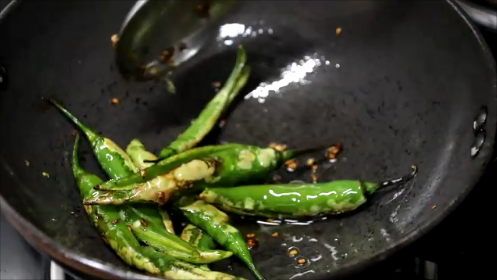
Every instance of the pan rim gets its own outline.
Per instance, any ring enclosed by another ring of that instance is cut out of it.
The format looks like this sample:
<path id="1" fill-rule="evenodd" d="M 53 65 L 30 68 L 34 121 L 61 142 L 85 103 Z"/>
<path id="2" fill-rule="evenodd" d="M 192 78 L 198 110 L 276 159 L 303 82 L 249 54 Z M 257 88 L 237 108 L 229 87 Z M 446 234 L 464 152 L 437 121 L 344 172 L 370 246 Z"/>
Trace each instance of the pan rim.
<path id="1" fill-rule="evenodd" d="M 124 269 L 112 264 L 104 264 L 83 256 L 56 242 L 23 217 L 6 201 L 4 197 L 0 193 L 0 208 L 1 212 L 5 217 L 30 244 L 40 251 L 46 253 L 57 262 L 90 276 L 99 277 L 107 279 L 137 279 L 150 280 L 158 278 L 145 275 L 134 271 L 130 269 Z M 328 277 L 342 277 L 351 275 L 364 270 L 390 257 L 397 252 L 405 248 L 423 236 L 437 226 L 449 215 L 455 210 L 473 189 L 477 183 L 476 181 L 464 191 L 441 211 L 421 223 L 418 228 L 411 231 L 397 241 L 370 255 L 366 258 L 359 258 L 348 263 L 340 267 L 340 269 L 321 275 Z M 494 102 L 497 102 L 497 75 L 495 59 L 481 33 L 463 9 L 453 0 L 445 0 L 466 23 L 475 37 L 486 58 L 488 65 L 495 74 L 492 82 L 494 89 Z M 480 154 L 484 162 L 483 166 L 485 170 L 489 167 L 492 154 L 494 150 L 493 145 L 484 147 Z M 495 134 L 491 140 L 495 142 Z M 492 130 L 497 129 L 493 127 Z"/>

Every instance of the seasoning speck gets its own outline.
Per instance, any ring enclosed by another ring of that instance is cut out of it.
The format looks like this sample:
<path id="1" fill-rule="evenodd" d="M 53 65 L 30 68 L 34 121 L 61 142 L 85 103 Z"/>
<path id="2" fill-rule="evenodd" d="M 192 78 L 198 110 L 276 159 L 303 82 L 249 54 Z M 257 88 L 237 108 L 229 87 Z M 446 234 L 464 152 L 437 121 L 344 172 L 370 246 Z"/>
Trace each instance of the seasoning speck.
<path id="1" fill-rule="evenodd" d="M 27 160 L 25 160 L 25 164 L 28 168 L 30 166 L 30 162 Z"/>
<path id="2" fill-rule="evenodd" d="M 306 163 L 308 167 L 309 166 L 313 166 L 315 161 L 314 158 L 309 158 Z"/>
<path id="3" fill-rule="evenodd" d="M 144 219 L 140 219 L 140 224 L 144 227 L 148 226 L 147 225 L 146 221 Z"/>
<path id="4" fill-rule="evenodd" d="M 112 219 L 112 224 L 117 224 L 119 220 L 118 219 L 114 219 L 113 221 Z"/>
<path id="5" fill-rule="evenodd" d="M 111 104 L 117 105 L 118 103 L 119 105 L 119 100 L 116 98 L 112 98 L 111 100 Z"/>
<path id="6" fill-rule="evenodd" d="M 140 169 L 140 175 L 143 179 L 146 175 L 146 172 L 143 168 L 141 171 Z"/>
<path id="7" fill-rule="evenodd" d="M 42 172 L 42 176 L 47 177 L 45 178 L 50 178 L 50 177 L 49 173 L 45 172 Z"/>
<path id="8" fill-rule="evenodd" d="M 255 236 L 255 234 L 253 233 L 249 233 L 245 236 L 248 238 L 254 238 Z"/>
<path id="9" fill-rule="evenodd" d="M 336 145 L 334 145 L 332 146 L 327 149 L 327 153 L 326 155 L 328 160 L 332 161 L 333 163 L 336 159 L 336 156 L 341 152 L 342 148 L 341 144 L 340 143 Z"/>
<path id="10" fill-rule="evenodd" d="M 269 147 L 276 150 L 281 152 L 286 150 L 287 146 L 283 144 L 280 144 L 272 142 L 269 145 Z"/>
<path id="11" fill-rule="evenodd" d="M 115 47 L 118 41 L 118 36 L 117 34 L 113 34 L 111 37 L 111 41 L 112 47 Z"/>
<path id="12" fill-rule="evenodd" d="M 289 160 L 285 162 L 286 167 L 288 172 L 294 172 L 297 167 L 297 162 L 296 164 L 295 160 Z"/>
<path id="13" fill-rule="evenodd" d="M 341 27 L 337 27 L 336 30 L 336 35 L 339 36 L 340 36 L 341 32 L 342 32 L 342 28 Z"/>
<path id="14" fill-rule="evenodd" d="M 276 183 L 281 181 L 281 176 L 280 176 L 276 174 L 275 174 L 272 179 L 274 183 L 275 182 Z"/>
<path id="15" fill-rule="evenodd" d="M 317 178 L 316 174 L 312 173 L 311 176 L 312 182 L 315 183 L 317 182 Z"/>
<path id="16" fill-rule="evenodd" d="M 254 239 L 248 239 L 246 244 L 249 250 L 250 249 L 251 249 L 257 246 L 257 241 Z"/>
<path id="17" fill-rule="evenodd" d="M 431 208 L 433 211 L 436 207 L 436 205 L 433 205 Z"/>
<path id="18" fill-rule="evenodd" d="M 277 232 L 275 232 L 270 235 L 274 237 L 279 237 L 279 233 Z"/>
<path id="19" fill-rule="evenodd" d="M 212 85 L 215 89 L 219 89 L 221 86 L 221 82 L 217 81 L 216 81 L 212 83 Z"/>
<path id="20" fill-rule="evenodd" d="M 298 249 L 294 247 L 290 247 L 288 250 L 288 256 L 290 257 L 294 257 L 299 254 L 299 250 Z"/>
<path id="21" fill-rule="evenodd" d="M 223 119 L 219 121 L 219 127 L 221 128 L 225 126 L 226 122 L 227 121 Z"/>

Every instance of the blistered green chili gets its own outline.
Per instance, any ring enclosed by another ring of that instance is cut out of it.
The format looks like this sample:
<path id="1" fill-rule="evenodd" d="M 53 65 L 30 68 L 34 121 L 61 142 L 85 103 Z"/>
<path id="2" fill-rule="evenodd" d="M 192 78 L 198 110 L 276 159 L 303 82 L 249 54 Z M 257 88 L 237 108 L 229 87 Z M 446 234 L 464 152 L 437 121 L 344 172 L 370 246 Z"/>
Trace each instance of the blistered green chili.
<path id="1" fill-rule="evenodd" d="M 229 219 L 227 215 L 213 206 L 201 201 L 196 201 L 196 202 L 180 208 L 188 221 L 206 232 L 223 247 L 230 251 L 247 265 L 257 279 L 262 280 L 264 278 L 256 268 L 253 262 L 249 251 L 245 243 L 244 238 L 240 232 L 234 227 L 229 224 Z"/>
<path id="2" fill-rule="evenodd" d="M 195 265 L 180 261 L 174 258 L 160 253 L 149 247 L 142 247 L 141 251 L 149 258 L 152 262 L 157 263 L 157 268 L 160 269 L 161 275 L 167 279 L 171 279 L 176 280 L 176 279 L 189 280 L 195 279 L 196 280 L 246 280 L 246 279 L 219 272 L 211 271 Z M 166 256 L 166 258 L 162 257 Z"/>
<path id="3" fill-rule="evenodd" d="M 175 140 L 166 147 L 160 151 L 160 159 L 166 158 L 174 154 L 182 152 L 193 147 L 201 141 L 212 129 L 216 124 L 222 114 L 247 81 L 250 73 L 250 68 L 245 66 L 246 60 L 246 54 L 242 46 L 239 45 L 235 65 L 224 86 L 207 105 L 189 127 Z"/>
<path id="4" fill-rule="evenodd" d="M 89 218 L 96 228 L 104 240 L 116 253 L 123 261 L 130 265 L 156 275 L 160 271 L 152 261 L 142 254 L 140 245 L 133 234 L 128 228 L 126 224 L 120 221 L 121 217 L 119 208 L 115 206 L 84 206 L 86 212 Z M 92 187 L 101 182 L 100 178 L 83 170 L 78 159 L 79 136 L 77 134 L 72 155 L 72 170 L 82 197 L 90 195 L 96 192 Z M 156 261 L 161 262 L 162 257 L 156 254 Z"/>
<path id="5" fill-rule="evenodd" d="M 142 143 L 137 139 L 133 139 L 128 145 L 125 152 L 129 155 L 135 166 L 141 170 L 153 165 L 153 163 L 145 162 L 148 160 L 156 160 L 157 158 L 155 155 L 147 151 Z M 162 218 L 162 222 L 169 233 L 175 234 L 174 227 L 169 214 L 165 209 L 159 208 L 159 213 Z M 154 180 L 160 180 L 161 177 L 158 177 Z"/>
<path id="6" fill-rule="evenodd" d="M 400 178 L 379 183 L 366 182 L 355 180 L 340 180 L 324 183 L 302 184 L 278 184 L 251 186 L 243 186 L 232 188 L 213 188 L 204 190 L 198 197 L 206 202 L 214 204 L 225 211 L 244 215 L 261 216 L 271 218 L 286 218 L 338 214 L 354 210 L 366 202 L 367 198 L 380 188 L 396 184 L 404 183 L 413 178 L 417 174 L 417 169 L 414 165 L 410 174 Z"/>
<path id="7" fill-rule="evenodd" d="M 210 263 L 230 257 L 232 253 L 227 251 L 203 249 L 199 248 L 193 246 L 176 235 L 166 232 L 157 230 L 153 225 L 149 225 L 149 220 L 143 218 L 140 214 L 135 211 L 126 211 L 126 221 L 130 223 L 129 226 L 137 238 L 148 245 L 164 253 L 180 260 L 195 264 L 203 264 Z"/>
<path id="8" fill-rule="evenodd" d="M 136 172 L 139 172 L 139 168 L 136 167 L 128 154 L 124 151 L 115 143 L 111 140 L 98 134 L 82 123 L 73 115 L 54 100 L 50 100 L 53 105 L 57 108 L 83 132 L 91 145 L 93 153 L 96 157 L 99 164 L 108 176 L 113 179 L 119 179 L 123 177 L 131 175 Z M 141 210 L 144 211 L 148 207 L 148 216 L 155 216 L 160 217 L 158 210 L 151 206 L 144 206 Z M 93 195 L 97 196 L 102 195 L 97 192 Z"/>
<path id="9" fill-rule="evenodd" d="M 180 237 L 184 240 L 199 248 L 212 249 L 216 247 L 215 241 L 207 234 L 203 231 L 197 227 L 191 224 L 188 224 L 183 230 Z"/>
<path id="10" fill-rule="evenodd" d="M 301 155 L 317 151 L 323 149 L 289 150 L 281 152 L 271 148 L 261 148 L 256 146 L 234 145 L 232 147 L 220 151 L 216 151 L 205 157 L 192 160 L 161 176 L 162 180 L 160 184 L 155 183 L 157 178 L 143 184 L 135 184 L 132 189 L 118 189 L 105 190 L 100 186 L 95 189 L 107 191 L 106 192 L 85 200 L 84 204 L 113 204 L 117 205 L 128 203 L 151 203 L 164 204 L 180 189 L 186 190 L 182 193 L 196 193 L 208 186 L 234 186 L 246 182 L 265 178 L 272 172 L 280 167 L 288 160 Z"/>

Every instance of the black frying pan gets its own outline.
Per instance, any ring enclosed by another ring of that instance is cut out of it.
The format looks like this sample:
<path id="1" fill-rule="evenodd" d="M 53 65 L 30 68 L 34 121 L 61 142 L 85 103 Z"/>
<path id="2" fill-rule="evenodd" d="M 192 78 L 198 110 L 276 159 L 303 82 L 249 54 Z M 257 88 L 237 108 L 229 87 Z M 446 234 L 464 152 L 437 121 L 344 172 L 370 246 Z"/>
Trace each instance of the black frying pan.
<path id="1" fill-rule="evenodd" d="M 57 112 L 40 101 L 41 96 L 55 96 L 88 124 L 123 145 L 137 135 L 147 146 L 159 149 L 183 130 L 214 93 L 210 83 L 225 80 L 233 64 L 235 44 L 243 43 L 254 71 L 243 100 L 233 109 L 223 130 L 213 133 L 206 142 L 226 141 L 265 145 L 272 141 L 283 142 L 298 148 L 337 142 L 345 144 L 341 161 L 319 168 L 318 179 L 357 178 L 379 180 L 405 173 L 411 164 L 418 164 L 420 172 L 416 180 L 400 189 L 379 194 L 355 213 L 304 226 L 290 225 L 274 227 L 244 222 L 239 227 L 245 232 L 259 232 L 259 248 L 253 251 L 256 264 L 268 279 L 288 279 L 304 272 L 300 279 L 315 279 L 348 275 L 383 260 L 421 236 L 442 220 L 469 192 L 490 161 L 497 122 L 495 62 L 478 32 L 453 1 L 247 1 L 241 9 L 224 20 L 241 31 L 230 38 L 213 38 L 201 52 L 176 72 L 177 95 L 166 95 L 164 85 L 154 82 L 126 83 L 116 71 L 109 40 L 133 2 L 115 1 L 23 1 L 0 24 L 0 56 L 8 75 L 8 86 L 0 95 L 1 208 L 4 215 L 34 246 L 50 255 L 58 262 L 89 275 L 105 278 L 146 278 L 124 265 L 106 246 L 85 217 L 68 163 L 68 153 L 72 146 L 72 126 Z M 285 255 L 289 246 L 299 246 L 302 255 L 313 260 L 308 268 L 293 268 L 294 260 Z M 251 278 L 244 267 L 236 261 L 218 264 L 213 268 Z M 488 111 L 486 120 L 476 133 L 473 127 L 475 117 L 483 112 Z M 89 154 L 86 166 L 97 172 L 96 163 Z M 284 239 L 274 239 L 268 234 L 277 230 Z M 109 99 L 120 98 L 119 106 L 110 105 Z M 343 28 L 340 37 L 335 34 L 336 26 Z M 42 177 L 42 172 L 50 173 L 50 178 Z M 308 180 L 306 173 L 298 178 Z"/>

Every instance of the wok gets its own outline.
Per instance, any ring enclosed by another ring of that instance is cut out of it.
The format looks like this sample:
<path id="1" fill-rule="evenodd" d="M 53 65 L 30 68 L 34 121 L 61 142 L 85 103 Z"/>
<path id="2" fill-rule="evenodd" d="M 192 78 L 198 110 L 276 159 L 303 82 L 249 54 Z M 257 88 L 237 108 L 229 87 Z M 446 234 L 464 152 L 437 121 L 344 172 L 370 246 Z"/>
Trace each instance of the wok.
<path id="1" fill-rule="evenodd" d="M 345 149 L 338 162 L 325 164 L 317 171 L 319 181 L 347 178 L 379 180 L 405 173 L 411 164 L 417 164 L 420 170 L 415 180 L 399 189 L 379 193 L 354 213 L 304 225 L 269 226 L 244 221 L 237 226 L 245 233 L 258 233 L 259 247 L 252 252 L 257 266 L 268 279 L 317 279 L 348 276 L 386 259 L 430 230 L 460 203 L 479 179 L 491 158 L 497 123 L 496 65 L 479 33 L 453 1 L 246 1 L 225 19 L 217 37 L 213 37 L 201 51 L 177 70 L 174 77 L 178 94 L 166 94 L 164 84 L 156 82 L 133 83 L 125 81 L 116 70 L 110 41 L 133 2 L 121 1 L 24 1 L 3 18 L 0 27 L 0 60 L 6 71 L 8 84 L 0 93 L 1 210 L 3 214 L 31 244 L 65 266 L 94 277 L 119 279 L 148 277 L 124 265 L 106 246 L 85 216 L 71 172 L 68 157 L 73 144 L 72 127 L 58 112 L 41 101 L 41 97 L 55 96 L 86 123 L 123 146 L 134 137 L 139 137 L 149 147 L 158 150 L 182 131 L 213 95 L 212 82 L 225 80 L 234 62 L 236 44 L 242 43 L 246 49 L 253 73 L 244 93 L 245 98 L 232 108 L 225 127 L 212 133 L 205 142 L 229 141 L 258 145 L 279 142 L 298 148 L 341 142 Z M 236 261 L 214 264 L 215 269 L 250 278 L 248 271 Z M 289 246 L 300 247 L 300 254 L 311 261 L 307 268 L 294 268 L 295 261 L 285 253 Z M 95 172 L 99 171 L 87 148 L 85 166 Z M 305 173 L 286 175 L 285 179 L 310 180 Z M 110 98 L 119 98 L 119 105 L 109 103 Z M 279 232 L 281 239 L 271 237 L 271 232 Z M 341 35 L 336 35 L 336 27 L 342 27 Z"/>

